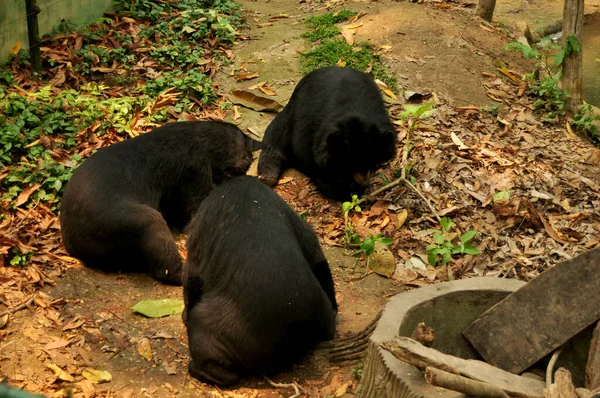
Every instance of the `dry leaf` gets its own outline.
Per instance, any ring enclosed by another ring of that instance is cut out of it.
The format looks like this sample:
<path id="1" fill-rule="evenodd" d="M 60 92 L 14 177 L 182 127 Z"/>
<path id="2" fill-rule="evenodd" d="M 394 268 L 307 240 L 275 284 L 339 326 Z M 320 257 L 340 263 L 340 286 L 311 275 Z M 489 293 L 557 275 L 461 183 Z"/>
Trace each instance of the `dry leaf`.
<path id="1" fill-rule="evenodd" d="M 233 106 L 234 116 L 234 120 L 238 120 L 241 116 L 239 112 L 239 107 L 235 105 Z"/>
<path id="2" fill-rule="evenodd" d="M 451 135 L 451 140 L 452 140 L 454 144 L 458 146 L 459 150 L 465 150 L 470 148 L 464 144 L 454 132 L 453 132 L 449 135 Z"/>
<path id="3" fill-rule="evenodd" d="M 147 338 L 144 338 L 140 339 L 137 345 L 137 350 L 140 355 L 144 358 L 149 361 L 152 360 L 152 351 L 150 343 L 150 340 Z"/>
<path id="4" fill-rule="evenodd" d="M 294 178 L 289 176 L 285 176 L 285 177 L 280 178 L 277 185 L 282 185 L 287 183 L 293 180 Z"/>
<path id="5" fill-rule="evenodd" d="M 272 111 L 276 112 L 280 111 L 283 107 L 281 104 L 274 100 L 264 97 L 258 96 L 249 91 L 243 90 L 234 90 L 230 95 L 230 100 L 234 103 L 258 111 Z"/>
<path id="6" fill-rule="evenodd" d="M 49 350 L 66 347 L 66 346 L 70 344 L 70 341 L 61 338 L 57 338 L 52 342 L 47 344 L 44 348 L 44 349 Z"/>
<path id="7" fill-rule="evenodd" d="M 84 319 L 80 319 L 80 317 L 77 317 L 74 319 L 62 328 L 62 331 L 65 331 L 74 329 L 78 328 L 84 324 L 85 324 L 86 321 Z"/>
<path id="8" fill-rule="evenodd" d="M 407 268 L 403 266 L 397 266 L 392 277 L 392 279 L 397 281 L 403 284 L 408 284 L 418 278 L 418 274 L 414 270 Z"/>
<path id="9" fill-rule="evenodd" d="M 89 380 L 92 384 L 97 384 L 105 382 L 110 382 L 112 379 L 112 375 L 108 371 L 104 371 L 91 368 L 85 368 L 82 372 L 82 376 Z"/>
<path id="10" fill-rule="evenodd" d="M 17 41 L 11 48 L 9 52 L 11 54 L 16 54 L 20 51 L 22 44 L 22 42 L 21 41 Z"/>
<path id="11" fill-rule="evenodd" d="M 342 29 L 341 33 L 345 40 L 348 45 L 353 45 L 354 43 L 354 37 L 355 31 L 351 30 L 347 28 L 343 28 L 345 29 Z"/>
<path id="12" fill-rule="evenodd" d="M 277 94 L 275 91 L 269 88 L 264 86 L 260 86 L 259 88 L 264 94 L 272 96 L 276 96 Z"/>
<path id="13" fill-rule="evenodd" d="M 250 74 L 241 74 L 234 76 L 235 80 L 240 81 L 244 81 L 254 79 L 259 77 L 259 74 L 257 73 L 254 73 Z"/>
<path id="14" fill-rule="evenodd" d="M 54 364 L 48 364 L 47 362 L 46 366 L 52 370 L 57 378 L 61 380 L 69 382 L 73 382 L 75 380 L 73 376 L 67 373 L 61 369 L 61 368 Z"/>
<path id="15" fill-rule="evenodd" d="M 407 209 L 403 209 L 398 215 L 397 213 L 397 223 L 396 228 L 397 230 L 401 228 L 403 226 L 407 219 L 408 215 L 408 211 Z"/>
<path id="16" fill-rule="evenodd" d="M 363 25 L 362 21 L 361 23 L 356 24 L 343 27 L 343 29 L 355 29 L 359 28 L 363 26 Z"/>
<path id="17" fill-rule="evenodd" d="M 95 394 L 95 389 L 91 381 L 87 380 L 81 380 L 81 381 L 77 383 L 77 384 L 82 391 L 85 397 L 86 398 L 92 398 Z"/>
<path id="18" fill-rule="evenodd" d="M 40 188 L 41 184 L 37 183 L 33 185 L 26 188 L 20 193 L 15 202 L 15 206 L 19 206 L 27 202 L 30 196 Z"/>
<path id="19" fill-rule="evenodd" d="M 395 100 L 397 100 L 397 97 L 385 83 L 378 79 L 375 79 L 375 82 L 377 85 L 386 95 Z"/>
<path id="20" fill-rule="evenodd" d="M 346 393 L 348 389 L 352 384 L 352 382 L 348 382 L 344 384 L 339 388 L 335 391 L 334 396 L 335 398 L 341 397 Z"/>
<path id="21" fill-rule="evenodd" d="M 0 329 L 4 328 L 8 322 L 9 314 L 5 314 L 5 315 L 0 317 Z"/>
<path id="22" fill-rule="evenodd" d="M 394 273 L 395 269 L 395 259 L 393 255 L 390 250 L 386 247 L 382 245 L 376 243 L 374 251 L 369 262 L 369 265 L 372 270 L 379 275 L 391 278 Z"/>

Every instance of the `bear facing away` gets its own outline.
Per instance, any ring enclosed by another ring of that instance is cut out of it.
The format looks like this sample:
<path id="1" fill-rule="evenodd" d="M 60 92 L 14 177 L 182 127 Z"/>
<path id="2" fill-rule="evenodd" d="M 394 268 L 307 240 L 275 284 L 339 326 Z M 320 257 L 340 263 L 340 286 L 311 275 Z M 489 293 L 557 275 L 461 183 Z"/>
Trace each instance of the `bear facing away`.
<path id="1" fill-rule="evenodd" d="M 323 194 L 337 200 L 348 200 L 351 194 L 362 194 L 369 183 L 370 173 L 383 163 L 392 159 L 396 152 L 397 133 L 386 111 L 379 89 L 368 74 L 347 68 L 325 67 L 307 74 L 298 84 L 285 108 L 275 118 L 266 130 L 263 141 L 263 147 L 258 166 L 259 178 L 269 186 L 274 186 L 285 169 L 294 168 L 306 174 Z"/>
<path id="2" fill-rule="evenodd" d="M 252 140 L 231 124 L 222 122 L 191 121 L 170 123 L 139 136 L 104 148 L 95 153 L 78 168 L 67 185 L 62 200 L 60 217 L 63 241 L 68 252 L 89 267 L 111 272 L 146 272 L 162 282 L 181 286 L 182 260 L 169 228 L 183 229 L 201 202 L 215 186 L 231 176 L 245 174 L 252 160 Z"/>
<path id="3" fill-rule="evenodd" d="M 234 384 L 242 374 L 269 374 L 284 370 L 305 355 L 318 341 L 333 339 L 337 306 L 331 272 L 312 228 L 293 211 L 275 192 L 253 177 L 242 176 L 232 179 L 219 186 L 203 201 L 189 226 L 188 251 L 183 278 L 185 307 L 183 318 L 187 328 L 191 360 L 189 370 L 191 375 L 202 380 L 221 385 Z"/>

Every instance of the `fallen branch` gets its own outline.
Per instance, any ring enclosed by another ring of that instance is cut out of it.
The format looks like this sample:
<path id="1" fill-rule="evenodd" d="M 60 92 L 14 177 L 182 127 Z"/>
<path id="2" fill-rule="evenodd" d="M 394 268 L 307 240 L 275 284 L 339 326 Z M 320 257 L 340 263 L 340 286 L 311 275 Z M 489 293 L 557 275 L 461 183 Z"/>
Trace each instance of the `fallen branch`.
<path id="1" fill-rule="evenodd" d="M 290 388 L 290 387 L 294 388 L 295 392 L 296 393 L 288 398 L 296 398 L 300 397 L 301 393 L 301 390 L 300 392 L 301 387 L 295 382 L 291 383 L 276 383 L 271 380 L 266 376 L 262 375 L 267 382 L 269 384 L 273 387 L 278 388 Z"/>
<path id="2" fill-rule="evenodd" d="M 12 308 L 10 308 L 2 312 L 0 312 L 0 317 L 19 311 L 24 308 L 28 306 L 32 303 L 36 296 L 36 294 L 34 294 L 20 304 Z"/>
<path id="3" fill-rule="evenodd" d="M 402 150 L 403 154 L 401 164 L 401 176 L 396 180 L 392 182 L 381 187 L 368 195 L 370 196 L 374 196 L 391 189 L 403 183 L 407 184 L 407 186 L 415 192 L 424 201 L 438 221 L 438 223 L 441 219 L 439 215 L 429 200 L 420 192 L 418 188 L 411 183 L 406 177 L 406 165 L 408 157 L 410 150 L 409 148 L 410 144 L 411 134 L 407 134 L 406 140 Z M 368 198 L 364 196 L 356 202 L 358 204 L 364 203 Z"/>
<path id="4" fill-rule="evenodd" d="M 450 373 L 431 367 L 427 367 L 425 371 L 425 378 L 427 382 L 435 386 L 462 393 L 469 396 L 485 398 L 510 398 L 502 389 L 484 382 L 473 380 L 465 377 Z"/>

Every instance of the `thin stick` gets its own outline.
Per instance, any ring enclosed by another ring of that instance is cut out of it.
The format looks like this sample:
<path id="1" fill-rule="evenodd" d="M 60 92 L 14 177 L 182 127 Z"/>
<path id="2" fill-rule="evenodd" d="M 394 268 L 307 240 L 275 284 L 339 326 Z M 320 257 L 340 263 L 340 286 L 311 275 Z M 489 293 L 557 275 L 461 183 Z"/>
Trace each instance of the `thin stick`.
<path id="1" fill-rule="evenodd" d="M 408 155 L 410 151 L 410 146 L 414 127 L 409 129 L 402 151 L 403 151 L 401 165 L 401 176 L 396 180 L 388 184 L 387 184 L 371 193 L 370 196 L 374 196 L 391 189 L 403 183 L 405 183 L 426 203 L 430 210 L 439 222 L 441 219 L 439 215 L 428 199 L 406 178 L 406 164 L 408 160 Z M 367 197 L 362 197 L 356 204 L 360 204 L 366 201 Z"/>
<path id="2" fill-rule="evenodd" d="M 290 388 L 290 387 L 294 388 L 295 392 L 296 393 L 288 398 L 296 398 L 300 397 L 301 393 L 299 387 L 296 383 L 276 383 L 271 380 L 266 376 L 263 375 L 264 379 L 268 382 L 267 383 L 276 388 Z"/>
<path id="3" fill-rule="evenodd" d="M 23 302 L 15 307 L 6 310 L 2 312 L 0 312 L 0 317 L 16 312 L 26 307 L 32 303 L 36 296 L 36 294 L 34 294 L 31 296 Z"/>
<path id="4" fill-rule="evenodd" d="M 426 204 L 435 217 L 439 222 L 441 220 L 440 216 L 430 202 L 410 181 L 403 177 L 401 177 L 396 180 L 382 187 L 370 194 L 370 196 L 376 195 L 383 192 L 388 190 L 404 182 L 416 193 L 420 196 L 420 197 Z M 366 196 L 357 201 L 357 204 L 361 204 L 367 200 Z"/>
<path id="5" fill-rule="evenodd" d="M 14 226 L 7 232 L 7 235 L 9 235 L 15 230 L 19 228 L 29 216 L 32 212 L 38 205 L 40 202 L 40 200 L 39 200 L 34 204 L 36 205 L 32 206 L 19 222 Z"/>
<path id="6" fill-rule="evenodd" d="M 549 388 L 552 383 L 553 369 L 561 353 L 562 349 L 562 347 L 554 351 L 554 352 L 548 364 L 546 371 L 546 387 Z"/>
<path id="7" fill-rule="evenodd" d="M 426 197 L 409 181 L 405 179 L 406 184 L 423 199 L 428 206 L 431 211 L 439 222 L 441 219 L 437 212 Z"/>

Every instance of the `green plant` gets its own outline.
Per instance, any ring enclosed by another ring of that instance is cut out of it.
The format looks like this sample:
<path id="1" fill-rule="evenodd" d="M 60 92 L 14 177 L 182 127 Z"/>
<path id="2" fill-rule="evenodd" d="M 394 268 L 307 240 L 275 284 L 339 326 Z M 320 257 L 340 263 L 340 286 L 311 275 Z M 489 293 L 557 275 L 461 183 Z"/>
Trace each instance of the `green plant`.
<path id="1" fill-rule="evenodd" d="M 361 380 L 363 372 L 363 368 L 352 368 L 351 372 L 354 379 L 355 380 Z"/>
<path id="2" fill-rule="evenodd" d="M 538 98 L 534 103 L 535 109 L 544 114 L 544 121 L 549 122 L 555 121 L 560 117 L 564 116 L 565 112 L 564 107 L 565 101 L 569 98 L 569 94 L 560 88 L 560 81 L 562 77 L 562 67 L 565 58 L 574 51 L 579 53 L 580 49 L 579 43 L 575 35 L 569 35 L 562 46 L 553 44 L 548 41 L 542 41 L 538 47 L 539 51 L 533 48 L 523 44 L 514 42 L 506 45 L 504 50 L 520 51 L 526 59 L 535 59 L 537 69 L 535 73 L 526 74 L 526 78 L 529 83 L 529 94 Z"/>
<path id="3" fill-rule="evenodd" d="M 28 264 L 29 259 L 33 256 L 34 252 L 30 252 L 24 253 L 21 251 L 19 247 L 12 247 L 9 251 L 9 259 L 10 257 L 9 263 L 13 266 L 22 267 Z"/>
<path id="4" fill-rule="evenodd" d="M 356 12 L 345 9 L 335 13 L 329 13 L 322 15 L 310 17 L 306 22 L 306 26 L 312 30 L 303 34 L 302 37 L 307 38 L 310 42 L 315 42 L 337 36 L 340 32 L 339 28 L 334 25 L 336 24 L 345 21 L 356 15 Z"/>
<path id="5" fill-rule="evenodd" d="M 372 255 L 376 249 L 376 245 L 381 245 L 386 246 L 394 242 L 391 238 L 383 237 L 381 233 L 380 233 L 376 235 L 371 235 L 360 242 L 359 249 L 353 253 L 354 256 L 358 256 L 362 255 L 365 259 L 367 267 L 369 267 L 369 263 Z"/>
<path id="6" fill-rule="evenodd" d="M 441 264 L 446 264 L 450 262 L 453 255 L 464 254 L 476 255 L 481 253 L 478 249 L 469 243 L 479 232 L 472 230 L 466 232 L 460 236 L 460 242 L 456 244 L 452 243 L 457 235 L 449 232 L 454 224 L 452 220 L 444 216 L 440 221 L 441 228 L 443 229 L 434 231 L 433 238 L 435 244 L 429 245 L 426 248 L 429 264 L 436 266 L 441 259 Z"/>
<path id="7" fill-rule="evenodd" d="M 583 104 L 578 107 L 576 113 L 570 121 L 571 125 L 575 128 L 578 133 L 586 135 L 597 147 L 600 147 L 600 131 L 598 127 L 598 122 L 600 122 L 600 115 L 596 112 L 594 110 L 592 106 L 588 104 Z"/>
<path id="8" fill-rule="evenodd" d="M 404 104 L 404 111 L 399 114 L 400 117 L 403 122 L 407 120 L 409 121 L 408 130 L 409 135 L 412 136 L 414 131 L 418 126 L 421 120 L 425 119 L 431 116 L 435 113 L 435 109 L 430 109 L 434 106 L 434 101 L 433 101 L 420 105 Z"/>
<path id="9" fill-rule="evenodd" d="M 499 191 L 493 195 L 492 199 L 494 203 L 499 200 L 507 200 L 511 197 L 510 196 L 508 191 Z"/>
<path id="10" fill-rule="evenodd" d="M 353 224 L 349 219 L 349 212 L 352 211 L 359 213 L 363 210 L 361 208 L 359 205 L 359 200 L 357 195 L 352 195 L 351 202 L 343 202 L 342 207 L 342 213 L 344 217 L 345 244 L 358 244 L 360 241 L 360 237 L 355 233 Z"/>
<path id="11" fill-rule="evenodd" d="M 168 89 L 174 89 L 175 92 L 179 92 L 184 93 L 174 105 L 175 111 L 179 113 L 185 111 L 189 111 L 194 102 L 191 98 L 192 97 L 207 105 L 215 101 L 217 97 L 212 85 L 212 80 L 201 72 L 195 69 L 184 72 L 175 71 L 165 72 L 160 76 L 153 80 L 148 80 L 142 90 L 149 96 L 156 98 L 162 93 Z"/>
<path id="12" fill-rule="evenodd" d="M 381 64 L 380 56 L 374 54 L 372 45 L 366 42 L 360 43 L 354 46 L 348 45 L 343 37 L 336 37 L 323 40 L 322 43 L 315 48 L 302 54 L 301 60 L 303 73 L 307 73 L 311 71 L 322 67 L 343 64 L 347 67 L 358 70 L 363 71 L 370 69 L 370 73 L 373 77 L 382 81 L 393 91 L 397 92 L 397 82 L 395 77 L 387 72 L 387 71 Z"/>

